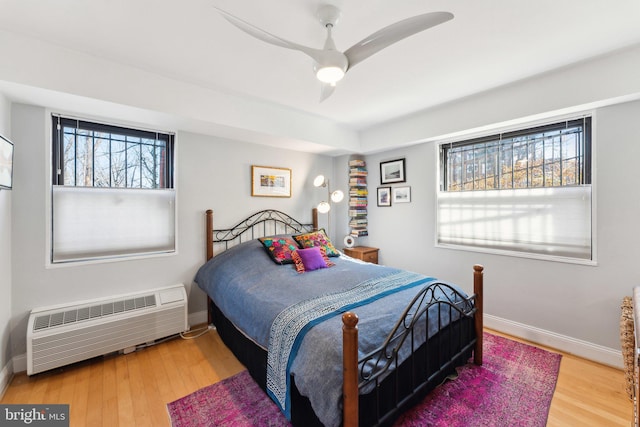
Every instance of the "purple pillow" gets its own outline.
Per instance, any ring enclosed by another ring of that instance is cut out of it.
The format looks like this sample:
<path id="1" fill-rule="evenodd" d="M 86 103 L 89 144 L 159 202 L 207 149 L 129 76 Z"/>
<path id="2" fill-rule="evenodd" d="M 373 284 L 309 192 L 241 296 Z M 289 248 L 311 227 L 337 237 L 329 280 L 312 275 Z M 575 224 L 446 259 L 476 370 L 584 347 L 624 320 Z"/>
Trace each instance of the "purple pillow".
<path id="1" fill-rule="evenodd" d="M 305 269 L 305 271 L 311 271 L 327 267 L 326 263 L 322 255 L 319 247 L 312 247 L 314 248 L 298 249 L 297 252 L 301 259 Z"/>
<path id="2" fill-rule="evenodd" d="M 320 247 L 312 247 L 314 248 L 299 249 L 293 252 L 292 256 L 297 272 L 301 273 L 329 267 L 335 265 L 333 262 L 329 261 L 324 248 Z"/>

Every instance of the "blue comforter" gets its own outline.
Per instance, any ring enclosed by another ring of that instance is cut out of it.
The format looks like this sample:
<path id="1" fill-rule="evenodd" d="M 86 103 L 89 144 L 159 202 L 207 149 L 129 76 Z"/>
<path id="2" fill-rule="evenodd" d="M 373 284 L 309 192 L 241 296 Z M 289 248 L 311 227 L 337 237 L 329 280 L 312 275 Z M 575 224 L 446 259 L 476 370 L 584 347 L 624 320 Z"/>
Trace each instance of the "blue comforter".
<path id="1" fill-rule="evenodd" d="M 332 267 L 299 274 L 292 265 L 277 265 L 269 257 L 260 243 L 255 240 L 240 244 L 218 255 L 201 267 L 194 280 L 212 299 L 229 320 L 248 337 L 264 349 L 269 349 L 270 333 L 272 325 L 280 313 L 299 302 L 347 291 L 361 284 L 378 278 L 391 277 L 403 274 L 402 270 L 361 262 L 345 256 L 330 259 L 336 264 Z M 308 397 L 317 416 L 327 426 L 338 426 L 341 421 L 340 401 L 342 392 L 342 339 L 341 316 L 335 315 L 308 329 L 301 341 L 289 368 L 301 394 Z M 359 351 L 361 356 L 378 347 L 387 335 L 408 303 L 422 286 L 417 287 L 405 286 L 403 290 L 389 295 L 353 310 L 359 314 Z M 423 338 L 436 332 L 437 322 L 430 322 L 433 330 L 422 332 Z M 421 284 L 431 279 L 414 273 L 416 282 Z"/>

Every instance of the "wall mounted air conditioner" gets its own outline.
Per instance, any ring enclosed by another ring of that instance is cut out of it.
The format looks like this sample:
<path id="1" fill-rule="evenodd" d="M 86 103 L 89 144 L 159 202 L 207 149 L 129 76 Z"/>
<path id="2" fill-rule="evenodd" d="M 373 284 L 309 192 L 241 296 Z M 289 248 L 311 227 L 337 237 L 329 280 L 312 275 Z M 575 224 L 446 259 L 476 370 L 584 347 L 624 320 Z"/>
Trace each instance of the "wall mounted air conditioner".
<path id="1" fill-rule="evenodd" d="M 145 291 L 49 307 L 33 309 L 29 317 L 27 332 L 27 374 L 30 375 L 80 361 L 125 349 L 182 332 L 188 329 L 187 295 L 183 284 Z"/>

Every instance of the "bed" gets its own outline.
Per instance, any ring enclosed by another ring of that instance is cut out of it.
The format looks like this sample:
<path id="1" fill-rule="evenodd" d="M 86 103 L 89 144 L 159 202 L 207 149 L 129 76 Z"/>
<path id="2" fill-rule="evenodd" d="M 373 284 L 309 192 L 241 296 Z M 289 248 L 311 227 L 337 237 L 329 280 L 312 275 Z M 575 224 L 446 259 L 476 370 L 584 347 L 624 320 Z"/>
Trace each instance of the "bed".
<path id="1" fill-rule="evenodd" d="M 215 326 L 221 338 L 292 423 L 300 426 L 325 425 L 330 426 L 389 425 L 405 410 L 417 402 L 472 357 L 475 364 L 482 364 L 482 301 L 483 267 L 473 266 L 474 293 L 468 296 L 456 285 L 416 273 L 363 262 L 346 256 L 332 244 L 322 229 L 318 229 L 317 212 L 313 210 L 311 223 L 303 223 L 278 210 L 260 211 L 223 230 L 213 227 L 213 210 L 207 210 L 206 217 L 207 262 L 198 270 L 195 281 L 208 295 L 209 322 Z"/>

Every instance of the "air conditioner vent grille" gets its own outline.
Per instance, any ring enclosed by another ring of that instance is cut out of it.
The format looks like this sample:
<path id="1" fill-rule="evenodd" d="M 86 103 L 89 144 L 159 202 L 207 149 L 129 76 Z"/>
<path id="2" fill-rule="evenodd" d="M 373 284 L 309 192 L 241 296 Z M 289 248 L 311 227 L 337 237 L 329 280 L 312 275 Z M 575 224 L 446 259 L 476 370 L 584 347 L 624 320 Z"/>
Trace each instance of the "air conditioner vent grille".
<path id="1" fill-rule="evenodd" d="M 145 296 L 115 301 L 107 303 L 65 311 L 48 314 L 36 317 L 32 327 L 34 331 L 42 330 L 66 324 L 86 321 L 127 311 L 136 310 L 152 307 L 156 307 L 156 298 L 155 294 L 150 294 Z"/>
<path id="2" fill-rule="evenodd" d="M 66 311 L 64 314 L 64 318 L 63 323 L 66 324 L 76 322 L 77 318 L 77 311 L 79 310 L 75 309 L 77 310 Z"/>
<path id="3" fill-rule="evenodd" d="M 27 374 L 31 375 L 92 358 L 130 348 L 135 348 L 140 344 L 152 342 L 188 330 L 188 321 L 187 296 L 183 284 L 144 290 L 139 292 L 106 297 L 32 309 L 29 316 L 27 332 Z"/>
<path id="4" fill-rule="evenodd" d="M 48 327 L 50 318 L 48 317 L 50 316 L 43 316 L 36 318 L 36 319 L 34 323 L 34 330 L 42 329 Z"/>
<path id="5" fill-rule="evenodd" d="M 64 319 L 64 312 L 58 312 L 60 313 L 55 313 L 51 315 L 50 316 L 50 325 L 51 327 L 56 326 L 58 326 L 62 324 Z"/>

